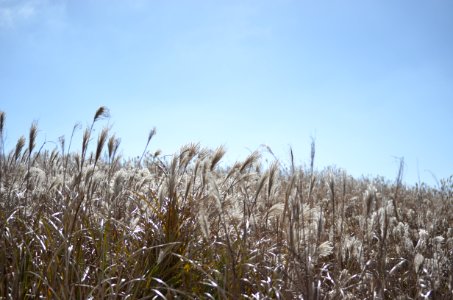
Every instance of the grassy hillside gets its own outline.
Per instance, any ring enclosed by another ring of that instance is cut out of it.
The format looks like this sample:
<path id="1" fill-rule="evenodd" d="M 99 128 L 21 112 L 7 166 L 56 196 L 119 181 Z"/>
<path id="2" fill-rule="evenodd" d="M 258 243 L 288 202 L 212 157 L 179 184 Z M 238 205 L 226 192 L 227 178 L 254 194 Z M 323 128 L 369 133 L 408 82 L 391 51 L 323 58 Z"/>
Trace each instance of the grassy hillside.
<path id="1" fill-rule="evenodd" d="M 291 164 L 284 166 L 278 160 L 264 168 L 257 151 L 242 161 L 225 168 L 219 164 L 225 152 L 223 148 L 204 149 L 197 145 L 187 145 L 171 158 L 145 152 L 142 158 L 126 161 L 118 155 L 119 140 L 105 128 L 96 138 L 91 134 L 107 111 L 101 107 L 94 116 L 92 125 L 85 130 L 82 141 L 61 138 L 54 151 L 40 150 L 36 144 L 37 126 L 33 123 L 27 137 L 19 139 L 14 149 L 4 149 L 5 115 L 1 112 L 0 201 L 0 299 L 46 298 L 61 299 L 453 299 L 453 177 L 442 181 L 437 188 L 425 186 L 406 187 L 401 182 L 401 174 L 392 182 L 379 179 L 355 179 L 333 167 L 317 173 L 313 168 L 314 148 L 312 144 L 312 160 L 306 168 Z M 82 150 L 75 154 L 70 147 L 82 142 Z M 147 142 L 155 135 L 152 131 Z"/>

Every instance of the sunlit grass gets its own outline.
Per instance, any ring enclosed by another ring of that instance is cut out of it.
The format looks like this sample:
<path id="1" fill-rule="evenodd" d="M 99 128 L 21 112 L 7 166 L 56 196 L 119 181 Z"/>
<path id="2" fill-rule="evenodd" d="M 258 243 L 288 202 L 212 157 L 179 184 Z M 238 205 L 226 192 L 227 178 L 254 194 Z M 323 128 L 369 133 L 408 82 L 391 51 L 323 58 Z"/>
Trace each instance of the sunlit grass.
<path id="1" fill-rule="evenodd" d="M 257 152 L 229 167 L 218 165 L 226 151 L 221 147 L 214 150 L 204 149 L 197 145 L 187 145 L 170 158 L 145 151 L 156 131 L 150 131 L 143 156 L 129 161 L 118 156 L 120 141 L 104 127 L 97 138 L 92 137 L 94 127 L 108 115 L 108 110 L 102 106 L 95 114 L 91 125 L 84 131 L 81 150 L 78 154 L 71 151 L 73 132 L 68 144 L 62 137 L 58 148 L 46 151 L 36 146 L 37 124 L 33 122 L 27 140 L 21 137 L 13 150 L 4 149 L 5 113 L 0 114 L 0 299 L 48 298 L 55 299 L 356 299 L 451 299 L 453 295 L 453 177 L 443 180 L 436 189 L 423 184 L 410 188 L 401 183 L 402 171 L 394 182 L 381 179 L 354 179 L 345 172 L 334 168 L 316 171 L 314 167 L 315 149 L 313 144 L 309 168 L 295 166 L 292 151 L 289 166 L 277 161 L 264 167 Z M 93 152 L 88 152 L 92 141 L 96 141 Z"/>

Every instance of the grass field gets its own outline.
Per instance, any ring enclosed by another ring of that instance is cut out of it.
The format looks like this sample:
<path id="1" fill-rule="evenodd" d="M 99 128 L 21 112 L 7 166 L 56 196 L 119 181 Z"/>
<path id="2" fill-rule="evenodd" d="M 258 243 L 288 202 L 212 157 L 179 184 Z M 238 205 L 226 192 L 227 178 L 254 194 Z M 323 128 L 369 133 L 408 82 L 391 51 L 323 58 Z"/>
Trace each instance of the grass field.
<path id="1" fill-rule="evenodd" d="M 37 124 L 33 123 L 26 138 L 20 138 L 13 149 L 4 149 L 5 114 L 1 112 L 0 133 L 0 299 L 359 299 L 453 299 L 453 177 L 440 181 L 436 188 L 421 184 L 410 188 L 402 183 L 402 166 L 396 179 L 356 179 L 335 167 L 316 172 L 314 166 L 315 148 L 313 143 L 311 159 L 305 167 L 295 165 L 291 156 L 287 166 L 277 160 L 273 163 L 264 165 L 257 151 L 244 160 L 227 167 L 219 163 L 226 152 L 223 148 L 205 149 L 197 145 L 186 145 L 171 158 L 145 151 L 143 157 L 127 160 L 118 155 L 120 141 L 107 129 L 100 129 L 98 137 L 93 135 L 93 128 L 101 128 L 106 109 L 102 106 L 95 114 L 91 125 L 84 130 L 83 141 L 61 138 L 55 150 L 43 150 L 36 144 Z M 154 129 L 145 143 L 149 144 L 154 134 Z M 81 151 L 70 150 L 81 143 Z"/>

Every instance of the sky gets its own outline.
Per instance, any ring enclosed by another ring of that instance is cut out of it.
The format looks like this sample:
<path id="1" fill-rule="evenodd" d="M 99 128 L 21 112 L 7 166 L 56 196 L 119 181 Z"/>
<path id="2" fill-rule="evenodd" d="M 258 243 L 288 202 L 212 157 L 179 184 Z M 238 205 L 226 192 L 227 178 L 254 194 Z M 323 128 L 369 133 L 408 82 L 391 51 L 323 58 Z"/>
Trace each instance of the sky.
<path id="1" fill-rule="evenodd" d="M 400 156 L 405 158 L 404 182 L 411 185 L 421 181 L 431 185 L 453 173 L 453 0 L 310 1 L 306 0 L 153 1 L 139 0 L 0 0 L 0 110 L 6 113 L 6 149 L 12 149 L 20 135 L 27 136 L 31 123 L 37 120 L 41 142 L 57 143 L 60 136 L 70 137 L 73 126 L 77 123 L 87 127 L 99 105 L 108 106 L 111 116 L 96 126 L 97 133 L 106 125 L 122 140 L 120 149 L 125 157 L 141 156 L 150 130 L 156 126 L 157 132 L 149 147 L 150 151 L 162 150 L 162 154 L 173 154 L 185 144 L 196 143 L 213 149 L 224 144 L 227 150 L 226 161 L 242 160 L 253 151 L 267 144 L 282 162 L 288 163 L 290 146 L 299 165 L 309 165 L 311 140 L 316 142 L 315 167 L 320 170 L 330 165 L 345 170 L 353 176 L 382 176 L 391 181 L 397 177 Z M 78 130 L 74 143 L 81 144 L 82 130 Z"/>

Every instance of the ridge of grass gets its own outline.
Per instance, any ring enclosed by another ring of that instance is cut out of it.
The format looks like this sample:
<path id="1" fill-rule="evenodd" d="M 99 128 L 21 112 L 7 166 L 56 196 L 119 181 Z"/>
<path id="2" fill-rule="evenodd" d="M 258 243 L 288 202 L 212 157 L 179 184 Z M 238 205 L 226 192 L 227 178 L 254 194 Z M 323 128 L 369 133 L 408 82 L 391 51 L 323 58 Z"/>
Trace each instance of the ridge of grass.
<path id="1" fill-rule="evenodd" d="M 343 171 L 331 167 L 319 172 L 314 169 L 315 146 L 312 142 L 310 168 L 295 165 L 292 150 L 290 166 L 286 166 L 277 160 L 264 168 L 260 160 L 260 152 L 254 152 L 243 161 L 223 168 L 219 164 L 225 153 L 223 146 L 211 151 L 194 144 L 185 146 L 170 158 L 146 151 L 156 131 L 151 129 L 142 157 L 131 160 L 122 159 L 118 152 L 120 141 L 107 127 L 100 132 L 93 153 L 88 152 L 94 127 L 108 115 L 108 109 L 102 106 L 96 112 L 91 125 L 84 131 L 81 153 L 70 152 L 75 126 L 67 150 L 64 136 L 60 138 L 60 149 L 36 151 L 37 123 L 32 123 L 27 141 L 23 136 L 9 153 L 4 147 L 5 113 L 0 114 L 0 299 L 23 299 L 40 298 L 63 299 L 451 299 L 453 294 L 453 176 L 442 181 L 436 189 L 423 184 L 409 187 L 402 184 L 402 162 L 395 183 L 378 178 L 353 178 Z"/>

